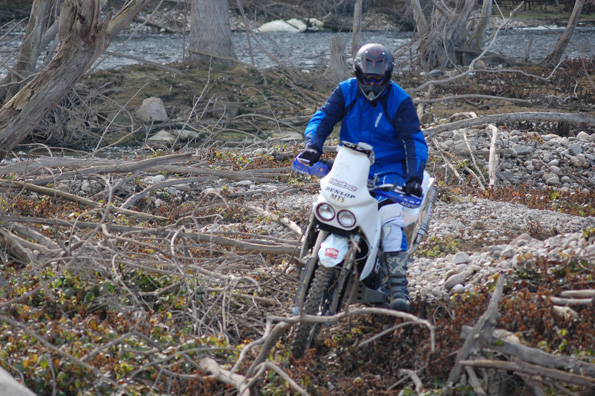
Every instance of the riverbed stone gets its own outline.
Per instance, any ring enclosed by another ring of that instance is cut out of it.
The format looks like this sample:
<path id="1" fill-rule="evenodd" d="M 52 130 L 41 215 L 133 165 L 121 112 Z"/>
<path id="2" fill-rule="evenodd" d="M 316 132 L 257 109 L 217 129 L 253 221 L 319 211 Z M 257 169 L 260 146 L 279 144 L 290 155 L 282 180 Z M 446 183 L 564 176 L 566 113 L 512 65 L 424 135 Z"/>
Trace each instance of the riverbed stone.
<path id="1" fill-rule="evenodd" d="M 137 118 L 141 121 L 146 123 L 157 122 L 163 122 L 168 120 L 168 116 L 163 102 L 160 98 L 154 97 L 149 97 L 151 98 L 144 99 L 139 109 L 137 109 L 136 114 Z"/>
<path id="2" fill-rule="evenodd" d="M 468 254 L 465 252 L 458 252 L 453 258 L 452 262 L 456 265 L 461 264 L 466 264 L 470 262 L 471 260 L 469 254 Z"/>
<path id="3" fill-rule="evenodd" d="M 148 138 L 147 140 L 152 143 L 173 143 L 176 139 L 176 137 L 167 131 L 165 130 L 160 130 L 154 135 Z"/>

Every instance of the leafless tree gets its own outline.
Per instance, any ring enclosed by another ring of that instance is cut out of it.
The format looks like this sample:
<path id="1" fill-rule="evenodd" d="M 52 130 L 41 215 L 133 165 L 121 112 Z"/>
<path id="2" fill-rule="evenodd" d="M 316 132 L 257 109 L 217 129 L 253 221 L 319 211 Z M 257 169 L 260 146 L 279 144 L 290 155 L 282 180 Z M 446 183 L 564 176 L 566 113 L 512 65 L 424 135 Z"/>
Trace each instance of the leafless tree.
<path id="1" fill-rule="evenodd" d="M 555 65 L 559 63 L 579 21 L 580 16 L 585 0 L 576 0 L 574 7 L 568 22 L 565 29 L 563 33 L 558 40 L 554 48 L 550 54 L 542 61 L 542 64 L 548 66 Z"/>
<path id="2" fill-rule="evenodd" d="M 59 6 L 60 0 L 54 0 L 50 1 L 42 0 L 34 0 L 32 6 L 28 23 L 22 44 L 17 59 L 16 63 L 0 84 L 0 104 L 5 102 L 17 93 L 28 80 L 35 70 L 38 58 L 40 53 L 45 46 L 57 33 L 57 22 L 55 19 L 55 11 Z"/>
<path id="3" fill-rule="evenodd" d="M 235 64 L 236 57 L 231 36 L 231 30 L 228 12 L 228 4 L 226 0 L 192 0 L 191 9 L 191 27 L 189 49 L 189 59 L 196 61 L 213 58 L 214 62 L 229 66 Z"/>
<path id="4" fill-rule="evenodd" d="M 418 48 L 418 62 L 425 71 L 436 68 L 443 68 L 450 64 L 456 64 L 456 48 L 465 44 L 470 27 L 467 22 L 470 18 L 476 2 L 472 0 L 457 0 L 453 3 L 435 2 L 429 18 L 427 18 L 419 0 L 411 0 L 417 32 Z M 477 41 L 482 41 L 478 36 Z"/>
<path id="5" fill-rule="evenodd" d="M 56 54 L 45 68 L 0 109 L 0 160 L 6 157 L 16 145 L 26 138 L 35 127 L 59 102 L 74 86 L 120 31 L 139 13 L 149 0 L 130 0 L 116 16 L 109 15 L 101 21 L 100 12 L 101 0 L 67 0 L 61 5 L 59 21 L 59 47 Z"/>

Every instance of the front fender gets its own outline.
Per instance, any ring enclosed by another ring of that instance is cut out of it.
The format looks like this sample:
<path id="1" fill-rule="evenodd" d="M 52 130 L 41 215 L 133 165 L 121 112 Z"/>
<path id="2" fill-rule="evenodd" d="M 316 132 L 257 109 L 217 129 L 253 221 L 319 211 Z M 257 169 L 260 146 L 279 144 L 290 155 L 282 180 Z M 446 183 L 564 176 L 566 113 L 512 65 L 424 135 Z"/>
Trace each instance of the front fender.
<path id="1" fill-rule="evenodd" d="M 349 249 L 349 241 L 347 237 L 334 234 L 329 234 L 327 238 L 321 243 L 318 253 L 318 257 L 321 264 L 326 267 L 329 268 L 335 267 L 341 263 L 345 257 Z"/>

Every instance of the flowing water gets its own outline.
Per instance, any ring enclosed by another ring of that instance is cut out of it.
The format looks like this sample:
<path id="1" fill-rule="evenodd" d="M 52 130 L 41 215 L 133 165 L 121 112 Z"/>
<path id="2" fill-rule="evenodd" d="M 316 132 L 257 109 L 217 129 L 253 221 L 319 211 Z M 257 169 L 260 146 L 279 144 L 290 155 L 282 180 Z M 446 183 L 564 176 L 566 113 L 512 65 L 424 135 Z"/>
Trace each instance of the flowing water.
<path id="1" fill-rule="evenodd" d="M 300 33 L 261 33 L 249 41 L 246 34 L 241 32 L 233 32 L 233 41 L 236 54 L 241 61 L 254 64 L 260 68 L 275 66 L 275 62 L 266 54 L 269 53 L 284 63 L 305 70 L 323 67 L 327 64 L 330 54 L 330 44 L 333 37 L 340 35 L 345 38 L 347 51 L 351 48 L 351 33 L 318 32 Z M 121 34 L 107 50 L 128 56 L 164 64 L 184 61 L 184 49 L 188 43 L 187 36 L 168 33 L 144 33 L 129 35 Z M 490 46 L 489 50 L 518 61 L 523 60 L 528 53 L 528 59 L 535 62 L 544 58 L 553 48 L 564 29 L 559 27 L 545 27 L 508 29 L 500 31 L 496 39 Z M 380 42 L 393 51 L 402 64 L 407 64 L 412 54 L 408 48 L 412 32 L 363 32 L 362 42 Z M 595 57 L 595 27 L 577 27 L 565 53 L 566 58 Z M 4 36 L 0 41 L 0 78 L 6 73 L 6 69 L 1 66 L 5 61 L 8 66 L 12 65 L 20 41 L 18 34 Z M 106 56 L 100 58 L 94 67 L 100 69 L 112 68 L 124 65 L 141 63 L 137 60 L 118 56 Z"/>
<path id="2" fill-rule="evenodd" d="M 235 32 L 232 37 L 236 54 L 241 61 L 251 64 L 253 56 L 255 66 L 261 68 L 274 66 L 275 62 L 266 53 L 270 53 L 283 62 L 306 70 L 325 66 L 328 62 L 330 54 L 330 44 L 333 37 L 340 35 L 345 38 L 347 51 L 351 49 L 351 33 L 318 32 L 308 33 L 289 33 L 285 32 L 258 34 L 258 41 L 253 38 L 249 42 L 245 33 Z M 523 60 L 528 52 L 529 61 L 538 61 L 544 58 L 553 48 L 564 28 L 553 27 L 543 27 L 502 30 L 488 49 L 517 61 Z M 183 60 L 183 48 L 188 39 L 174 34 L 144 34 L 133 37 L 129 42 L 113 42 L 110 50 L 162 63 L 169 63 Z M 407 61 L 411 55 L 407 46 L 411 39 L 412 32 L 363 32 L 362 42 L 379 42 L 391 49 L 403 61 Z M 595 27 L 579 27 L 575 32 L 565 52 L 566 58 L 595 57 L 595 46 L 592 41 L 595 37 Z M 125 64 L 133 64 L 138 62 L 131 59 L 111 57 L 102 62 L 98 67 L 107 68 Z"/>

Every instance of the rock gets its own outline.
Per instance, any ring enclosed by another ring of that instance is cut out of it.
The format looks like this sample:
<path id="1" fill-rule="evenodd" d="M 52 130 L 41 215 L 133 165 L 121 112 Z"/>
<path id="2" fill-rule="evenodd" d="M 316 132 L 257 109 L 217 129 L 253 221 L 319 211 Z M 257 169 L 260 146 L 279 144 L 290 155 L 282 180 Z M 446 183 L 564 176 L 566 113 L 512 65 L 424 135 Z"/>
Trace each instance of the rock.
<path id="1" fill-rule="evenodd" d="M 526 145 L 522 145 L 518 144 L 512 147 L 513 150 L 516 154 L 518 156 L 524 156 L 532 154 L 535 150 L 533 147 Z"/>
<path id="2" fill-rule="evenodd" d="M 291 19 L 287 21 L 281 20 L 276 20 L 268 22 L 262 25 L 257 30 L 264 33 L 275 32 L 286 32 L 297 33 L 306 31 L 307 27 L 304 22 L 296 19 Z"/>
<path id="3" fill-rule="evenodd" d="M 477 118 L 477 117 L 476 113 L 472 112 L 463 112 L 459 113 L 456 113 L 449 117 L 449 121 L 452 122 L 463 120 L 471 119 L 473 118 Z"/>
<path id="4" fill-rule="evenodd" d="M 459 273 L 451 276 L 446 280 L 444 284 L 444 288 L 448 290 L 452 289 L 455 285 L 459 284 L 463 284 L 467 279 L 468 278 L 466 273 Z"/>
<path id="5" fill-rule="evenodd" d="M 471 225 L 471 228 L 476 229 L 485 229 L 485 224 L 483 221 L 479 220 L 473 220 L 470 225 Z"/>
<path id="6" fill-rule="evenodd" d="M 573 144 L 569 146 L 569 153 L 574 156 L 575 156 L 582 153 L 582 148 L 580 144 Z"/>
<path id="7" fill-rule="evenodd" d="M 553 186 L 557 186 L 561 184 L 560 180 L 558 176 L 554 176 L 556 177 L 547 178 L 549 179 L 545 180 L 546 185 Z"/>
<path id="8" fill-rule="evenodd" d="M 188 130 L 175 130 L 171 132 L 176 135 L 177 135 L 180 141 L 185 141 L 183 142 L 194 140 L 199 138 L 201 136 L 196 132 Z"/>
<path id="9" fill-rule="evenodd" d="M 453 264 L 466 264 L 470 262 L 471 260 L 469 255 L 465 252 L 459 252 L 454 256 L 453 260 Z"/>
<path id="10" fill-rule="evenodd" d="M 37 396 L 33 392 L 23 385 L 18 382 L 4 369 L 0 368 L 0 395 L 7 396 Z"/>
<path id="11" fill-rule="evenodd" d="M 553 306 L 552 308 L 554 314 L 567 320 L 575 320 L 579 318 L 579 317 L 578 313 L 569 307 L 557 306 Z"/>
<path id="12" fill-rule="evenodd" d="M 591 141 L 593 140 L 591 135 L 590 135 L 583 131 L 582 131 L 578 133 L 577 138 L 578 140 Z"/>
<path id="13" fill-rule="evenodd" d="M 460 294 L 465 292 L 465 286 L 464 286 L 461 284 L 457 284 L 451 289 L 452 293 Z"/>
<path id="14" fill-rule="evenodd" d="M 509 245 L 512 246 L 516 246 L 518 247 L 526 245 L 532 238 L 531 237 L 528 233 L 523 233 L 511 241 Z"/>
<path id="15" fill-rule="evenodd" d="M 176 141 L 176 137 L 170 133 L 164 130 L 159 130 L 156 134 L 152 136 L 147 139 L 149 142 L 156 143 L 172 143 Z"/>
<path id="16" fill-rule="evenodd" d="M 146 123 L 157 122 L 163 122 L 168 120 L 167 112 L 163 103 L 161 99 L 154 97 L 143 100 L 141 107 L 136 111 L 136 115 L 139 120 Z"/>

